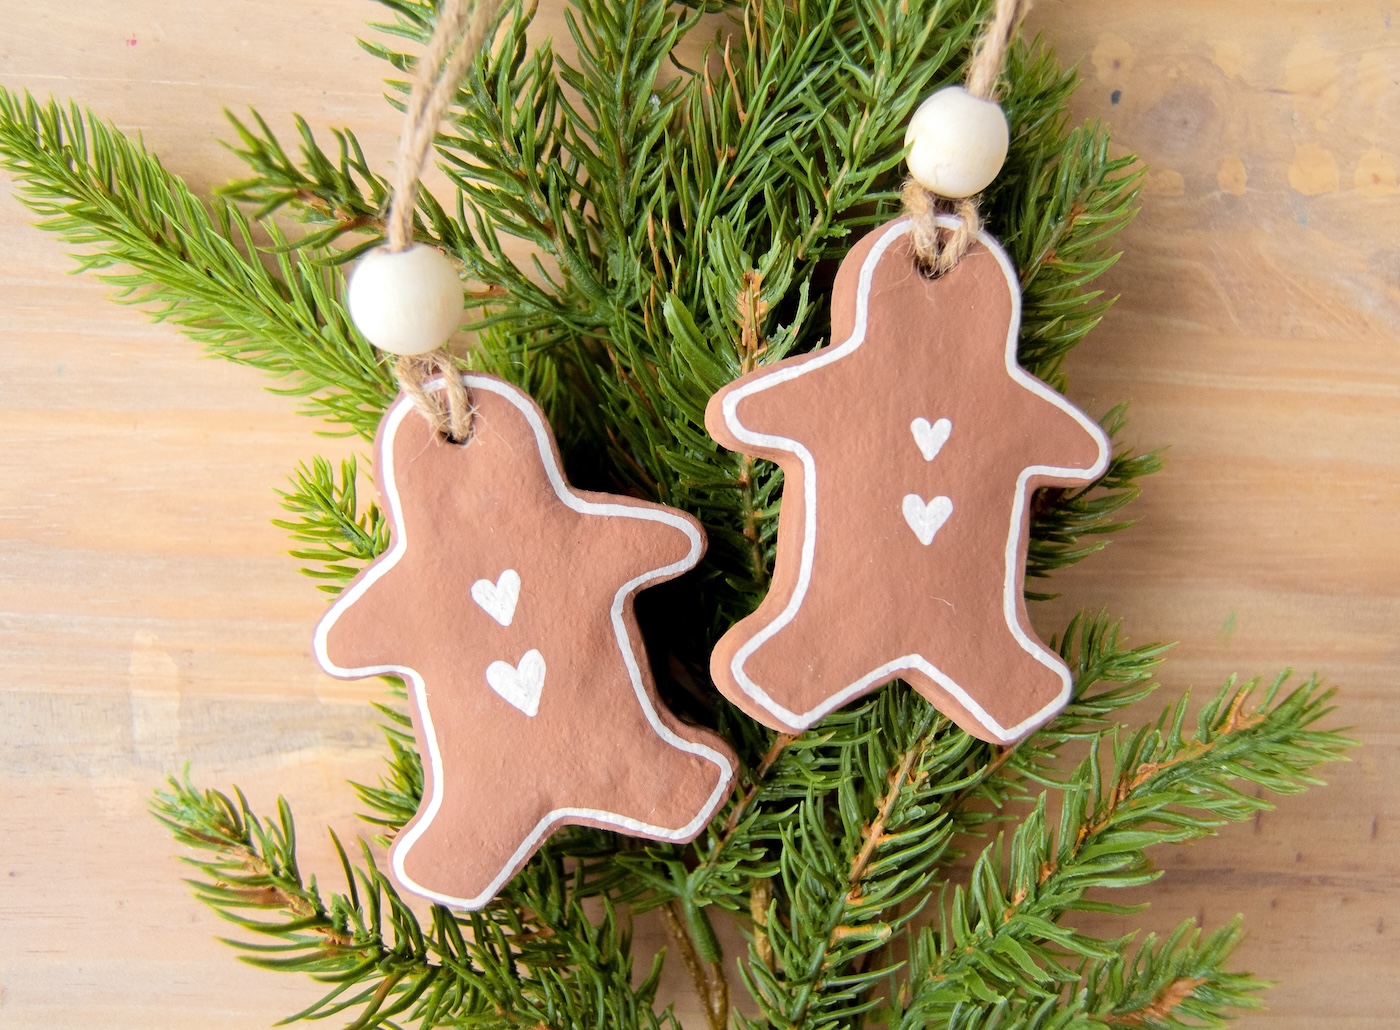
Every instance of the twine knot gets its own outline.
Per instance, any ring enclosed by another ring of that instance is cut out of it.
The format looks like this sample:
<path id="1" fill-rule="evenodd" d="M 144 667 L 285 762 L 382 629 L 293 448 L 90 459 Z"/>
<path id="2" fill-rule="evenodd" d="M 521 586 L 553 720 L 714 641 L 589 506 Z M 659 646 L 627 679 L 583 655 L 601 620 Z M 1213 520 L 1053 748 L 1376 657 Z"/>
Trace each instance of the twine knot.
<path id="1" fill-rule="evenodd" d="M 454 443 L 465 443 L 470 439 L 475 412 L 470 392 L 463 382 L 457 359 L 443 347 L 425 354 L 399 356 L 393 367 L 401 388 L 438 433 Z M 430 381 L 440 376 L 440 387 Z"/>
<path id="2" fill-rule="evenodd" d="M 917 262 L 925 272 L 936 277 L 943 275 L 955 268 L 975 241 L 982 227 L 977 198 L 971 197 L 955 201 L 940 197 L 911 179 L 905 182 L 902 193 L 904 211 L 912 220 L 912 240 Z M 993 16 L 979 38 L 965 77 L 965 88 L 971 96 L 984 100 L 994 100 L 1009 45 L 1019 23 L 1029 9 L 1032 0 L 997 0 Z M 955 214 L 961 223 L 952 230 L 941 229 L 937 223 L 939 214 Z"/>
<path id="3" fill-rule="evenodd" d="M 418 59 L 406 107 L 385 227 L 387 250 L 402 251 L 413 245 L 414 222 L 420 179 L 427 166 L 440 123 L 456 95 L 460 81 L 474 58 L 500 0 L 443 0 L 432 35 L 422 56 Z M 444 346 L 424 354 L 400 356 L 393 367 L 400 387 L 439 434 L 461 444 L 470 438 L 474 409 L 469 391 L 462 382 L 460 361 Z M 441 389 L 429 382 L 440 376 Z"/>

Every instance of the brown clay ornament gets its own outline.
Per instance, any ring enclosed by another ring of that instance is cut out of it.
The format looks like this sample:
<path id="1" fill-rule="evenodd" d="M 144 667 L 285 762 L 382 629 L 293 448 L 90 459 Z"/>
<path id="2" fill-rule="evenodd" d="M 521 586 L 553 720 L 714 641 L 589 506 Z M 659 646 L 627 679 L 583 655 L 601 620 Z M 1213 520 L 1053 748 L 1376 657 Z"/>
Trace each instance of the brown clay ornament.
<path id="1" fill-rule="evenodd" d="M 391 846 L 391 869 L 402 887 L 440 903 L 472 910 L 484 906 L 554 828 L 567 823 L 602 827 L 663 841 L 689 841 L 701 831 L 730 790 L 736 759 L 719 736 L 681 723 L 659 703 L 633 613 L 634 593 L 694 567 L 704 550 L 704 534 L 695 519 L 671 508 L 618 496 L 574 490 L 563 478 L 555 440 L 541 411 L 525 393 L 497 378 L 469 373 L 462 378 L 474 401 L 471 438 L 462 446 L 443 439 L 405 396 L 392 405 L 381 423 L 376 448 L 376 479 L 392 525 L 392 545 L 345 590 L 315 630 L 314 646 L 320 664 L 332 675 L 350 678 L 392 674 L 406 679 L 425 776 L 423 802 Z"/>
<path id="2" fill-rule="evenodd" d="M 727 386 L 710 400 L 705 424 L 722 446 L 777 462 L 786 474 L 773 582 L 762 604 L 721 638 L 710 663 L 715 682 L 732 701 L 769 727 L 791 732 L 807 728 L 833 709 L 900 676 L 973 736 L 999 743 L 1016 741 L 1053 716 L 1069 699 L 1072 680 L 1064 663 L 1037 639 L 1028 621 L 1023 593 L 1031 491 L 1042 486 L 1080 486 L 1101 476 L 1110 458 L 1107 437 L 1088 417 L 1016 363 L 1021 303 L 1017 277 L 1002 249 L 984 233 L 951 272 L 931 281 L 917 272 L 908 218 L 900 218 L 863 237 L 842 263 L 832 291 L 832 346 L 757 370 Z M 959 222 L 944 215 L 939 224 L 952 229 Z"/>

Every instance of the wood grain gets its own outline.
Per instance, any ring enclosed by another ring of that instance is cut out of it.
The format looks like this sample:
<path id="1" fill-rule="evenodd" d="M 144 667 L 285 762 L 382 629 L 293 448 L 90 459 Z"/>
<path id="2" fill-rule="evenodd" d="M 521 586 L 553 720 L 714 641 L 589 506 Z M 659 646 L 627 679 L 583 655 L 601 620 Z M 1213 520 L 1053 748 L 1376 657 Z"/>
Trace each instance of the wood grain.
<path id="1" fill-rule="evenodd" d="M 1274 676 L 1283 666 L 1321 674 L 1341 687 L 1338 716 L 1364 744 L 1351 763 L 1326 771 L 1332 786 L 1280 802 L 1278 809 L 1215 839 L 1158 853 L 1165 877 L 1138 896 L 1154 905 L 1142 921 L 1162 930 L 1193 914 L 1212 928 L 1243 912 L 1250 935 L 1234 962 L 1280 984 L 1246 1027 L 1394 1027 L 1391 999 L 1400 983 L 1399 806 L 1388 783 L 1400 770 L 1395 699 L 1400 651 L 1400 597 L 1395 586 L 1400 528 L 1400 206 L 1394 172 L 1400 123 L 1400 51 L 1390 3 L 1041 3 L 1036 22 L 1082 70 L 1080 112 L 1112 123 L 1117 143 L 1140 154 L 1151 168 L 1142 214 L 1123 237 L 1124 258 L 1107 283 L 1122 299 L 1075 359 L 1071 371 L 1079 396 L 1092 407 L 1130 400 L 1133 438 L 1147 446 L 1170 445 L 1166 468 L 1135 506 L 1142 523 L 1066 579 L 1060 618 L 1073 606 L 1106 603 L 1138 639 L 1180 640 L 1164 671 L 1168 689 L 1212 689 L 1230 674 Z"/>
<path id="2" fill-rule="evenodd" d="M 1203 843 L 1159 853 L 1164 879 L 1139 895 L 1154 906 L 1140 919 L 1095 925 L 1168 927 L 1191 915 L 1213 928 L 1242 911 L 1251 934 L 1235 963 L 1281 983 L 1245 1027 L 1390 1027 L 1400 982 L 1400 809 L 1387 783 L 1399 773 L 1400 545 L 1400 32 L 1391 0 L 1110 2 L 1042 0 L 1031 21 L 1084 74 L 1078 113 L 1111 122 L 1117 142 L 1150 162 L 1149 190 L 1108 286 L 1123 298 L 1072 363 L 1075 398 L 1093 410 L 1129 398 L 1134 441 L 1169 446 L 1168 465 L 1136 506 L 1141 524 L 1059 583 L 1066 596 L 1036 616 L 1050 630 L 1078 606 L 1108 604 L 1135 640 L 1177 639 L 1161 697 L 1229 676 L 1319 670 L 1342 687 L 1339 716 L 1366 745 L 1321 788 Z M 213 937 L 224 928 L 187 896 L 168 838 L 142 810 L 148 790 L 187 757 L 202 783 L 241 782 L 264 808 L 282 789 L 306 820 L 307 868 L 326 868 L 329 849 L 316 826 L 356 831 L 346 779 L 376 776 L 379 749 L 364 685 L 335 683 L 313 670 L 307 634 L 323 603 L 286 557 L 273 490 L 299 458 L 334 449 L 251 372 L 200 360 L 184 338 L 110 302 L 101 282 L 66 275 L 70 263 L 4 189 L 0 196 L 0 592 L 0 826 L 0 1025 L 264 1027 L 312 998 L 313 986 L 240 966 Z M 376 8 L 367 2 L 90 0 L 78 6 L 0 1 L 0 82 L 75 98 L 136 133 L 200 191 L 237 173 L 219 110 L 254 105 L 285 131 L 295 110 L 316 126 L 352 125 L 382 167 L 398 123 L 380 97 L 382 68 L 353 42 Z M 676 973 L 667 987 L 695 1014 Z M 557 5 L 543 23 L 565 38 Z M 661 942 L 647 924 L 641 947 Z"/>

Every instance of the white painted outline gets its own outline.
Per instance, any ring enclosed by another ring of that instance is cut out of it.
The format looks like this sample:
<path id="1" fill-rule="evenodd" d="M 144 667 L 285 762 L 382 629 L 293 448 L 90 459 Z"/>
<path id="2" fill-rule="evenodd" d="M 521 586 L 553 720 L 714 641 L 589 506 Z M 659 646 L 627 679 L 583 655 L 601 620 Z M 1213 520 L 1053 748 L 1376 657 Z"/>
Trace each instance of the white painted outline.
<path id="1" fill-rule="evenodd" d="M 613 629 L 637 699 L 652 729 L 669 745 L 711 761 L 722 771 L 721 779 L 697 816 L 678 829 L 657 826 L 607 811 L 571 807 L 552 810 L 540 820 L 481 894 L 466 899 L 429 889 L 409 877 L 403 868 L 407 854 L 436 818 L 442 803 L 443 767 L 424 680 L 415 669 L 397 664 L 345 669 L 332 662 L 327 651 L 327 635 L 343 613 L 404 557 L 408 545 L 393 461 L 395 435 L 405 418 L 414 410 L 411 399 L 401 397 L 385 415 L 380 444 L 383 494 L 393 516 L 393 546 L 339 597 L 318 624 L 312 641 L 316 658 L 326 673 L 346 679 L 391 674 L 401 676 L 412 684 L 411 694 L 421 719 L 432 772 L 431 793 L 416 822 L 397 837 L 390 850 L 391 867 L 400 883 L 417 894 L 451 907 L 474 910 L 484 907 L 556 825 L 581 819 L 652 838 L 682 842 L 692 839 L 707 823 L 728 794 L 735 774 L 729 758 L 714 749 L 679 737 L 661 721 L 650 699 L 622 614 L 629 596 L 653 581 L 670 578 L 696 566 L 703 551 L 703 536 L 694 523 L 659 506 L 637 506 L 591 502 L 573 493 L 559 468 L 550 431 L 532 400 L 509 383 L 493 378 L 464 372 L 461 380 L 470 389 L 497 394 L 513 404 L 526 418 L 533 431 L 540 457 L 555 493 L 566 506 L 582 514 L 642 519 L 667 524 L 685 533 L 691 544 L 688 553 L 680 560 L 627 581 L 616 592 L 611 609 Z M 441 380 L 426 384 L 428 390 L 442 389 Z"/>
<path id="2" fill-rule="evenodd" d="M 1043 475 L 1089 482 L 1101 475 L 1109 463 L 1109 442 L 1102 429 L 1055 391 L 1023 370 L 1016 361 L 1021 314 L 1021 295 L 1014 267 L 995 239 L 980 231 L 977 238 L 996 259 L 1010 287 L 1012 311 L 1005 352 L 1006 371 L 1013 380 L 1074 418 L 1099 444 L 1099 456 L 1088 470 L 1035 465 L 1025 468 L 1018 477 L 1006 550 L 1003 610 L 1008 627 L 1026 652 L 1060 676 L 1064 686 L 1053 702 L 1012 727 L 1003 727 L 958 684 L 920 654 L 903 655 L 874 669 L 807 712 L 795 713 L 783 706 L 748 676 L 744 666 L 756 650 L 792 621 L 803 602 L 810 583 L 816 543 L 816 466 L 812 455 L 799 441 L 751 430 L 738 419 L 737 405 L 745 398 L 832 363 L 855 351 L 866 339 L 869 295 L 876 267 L 889 246 L 913 227 L 907 217 L 890 223 L 862 263 L 857 287 L 855 324 L 850 338 L 799 364 L 775 369 L 725 394 L 721 407 L 727 428 L 739 442 L 793 453 L 802 462 L 805 512 L 800 568 L 796 589 L 783 610 L 736 651 L 729 665 L 733 678 L 748 696 L 791 728 L 804 729 L 869 688 L 905 670 L 917 670 L 940 684 L 977 722 L 1002 742 L 1014 742 L 1063 706 L 1071 695 L 1072 677 L 1064 662 L 1025 632 L 1017 616 L 1022 524 L 1028 494 L 1027 483 L 1032 476 Z M 938 216 L 938 225 L 951 229 L 961 224 L 955 216 Z"/>

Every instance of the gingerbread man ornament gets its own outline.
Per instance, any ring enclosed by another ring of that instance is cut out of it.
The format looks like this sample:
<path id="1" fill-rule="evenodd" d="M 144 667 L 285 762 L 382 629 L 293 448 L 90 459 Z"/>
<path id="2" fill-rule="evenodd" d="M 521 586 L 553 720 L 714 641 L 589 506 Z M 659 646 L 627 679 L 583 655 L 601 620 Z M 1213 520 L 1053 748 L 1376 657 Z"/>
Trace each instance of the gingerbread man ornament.
<path id="1" fill-rule="evenodd" d="M 1038 640 L 1028 621 L 1023 592 L 1031 491 L 1042 486 L 1078 486 L 1096 480 L 1107 467 L 1110 446 L 1100 427 L 1016 363 L 1021 299 L 1015 272 L 999 246 L 984 233 L 950 273 L 931 281 L 917 271 L 907 217 L 870 232 L 845 257 L 832 291 L 832 346 L 773 364 L 740 378 L 711 398 L 705 424 L 723 446 L 779 463 L 786 475 L 773 582 L 758 610 L 725 633 L 712 656 L 712 674 L 722 692 L 752 716 L 778 730 L 800 731 L 846 702 L 901 676 L 965 730 L 987 741 L 1011 743 L 1049 719 L 1069 698 L 1072 677 L 1062 661 Z"/>
<path id="2" fill-rule="evenodd" d="M 718 736 L 681 723 L 659 703 L 633 613 L 635 592 L 694 567 L 705 547 L 699 523 L 680 511 L 628 498 L 574 490 L 563 477 L 554 438 L 542 413 L 528 396 L 499 378 L 463 375 L 474 404 L 471 439 L 459 446 L 438 435 L 408 399 L 400 397 L 382 420 L 376 448 L 376 478 L 392 525 L 392 545 L 346 589 L 317 627 L 313 645 L 321 665 L 337 677 L 399 675 L 408 683 L 415 734 L 424 760 L 425 790 L 417 815 L 396 837 L 390 855 L 393 874 L 405 888 L 440 903 L 471 909 L 483 907 L 556 826 L 567 823 L 597 826 L 664 841 L 689 841 L 702 830 L 730 790 L 736 759 Z"/>

